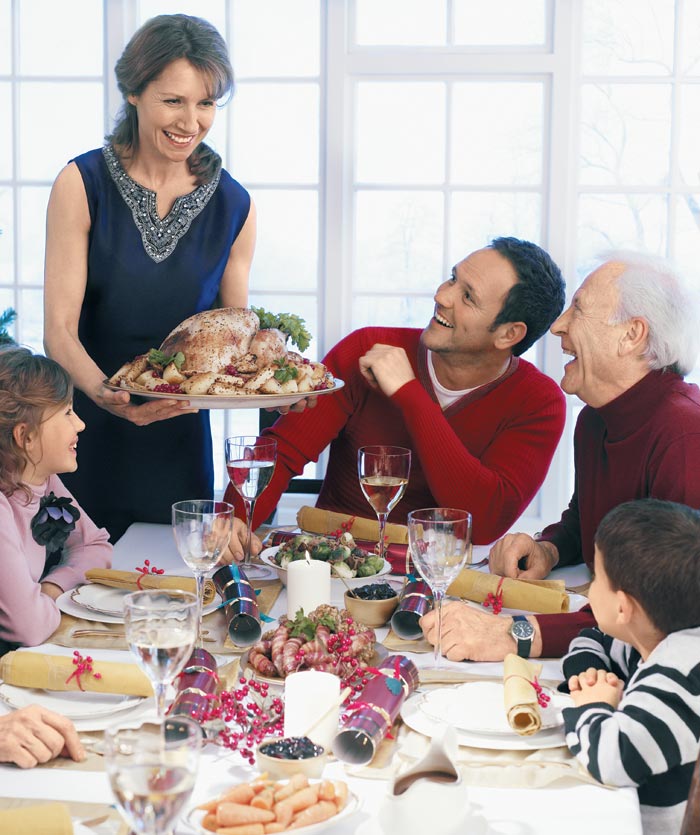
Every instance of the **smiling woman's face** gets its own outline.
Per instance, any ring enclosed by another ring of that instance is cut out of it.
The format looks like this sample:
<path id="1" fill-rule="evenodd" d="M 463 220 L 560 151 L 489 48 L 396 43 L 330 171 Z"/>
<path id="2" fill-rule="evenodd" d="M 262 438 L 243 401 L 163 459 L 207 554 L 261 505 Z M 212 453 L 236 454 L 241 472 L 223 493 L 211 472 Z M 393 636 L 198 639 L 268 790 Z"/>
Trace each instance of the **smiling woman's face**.
<path id="1" fill-rule="evenodd" d="M 147 85 L 140 95 L 129 95 L 128 101 L 137 108 L 139 127 L 139 152 L 155 153 L 175 162 L 185 161 L 204 139 L 212 126 L 216 112 L 216 103 L 210 96 L 211 85 L 208 77 L 184 59 L 178 59 L 167 65 L 160 76 Z"/>

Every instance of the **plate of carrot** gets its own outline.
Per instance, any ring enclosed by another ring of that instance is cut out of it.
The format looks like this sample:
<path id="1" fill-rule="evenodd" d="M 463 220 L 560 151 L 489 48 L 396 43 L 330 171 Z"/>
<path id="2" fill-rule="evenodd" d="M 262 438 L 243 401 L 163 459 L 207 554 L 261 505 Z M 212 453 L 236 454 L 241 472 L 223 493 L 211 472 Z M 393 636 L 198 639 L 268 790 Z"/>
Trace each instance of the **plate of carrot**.
<path id="1" fill-rule="evenodd" d="M 187 815 L 186 820 L 194 830 L 205 835 L 264 835 L 292 831 L 301 835 L 310 835 L 356 812 L 360 805 L 358 797 L 349 790 L 346 783 L 336 780 L 309 781 L 305 775 L 296 774 L 288 780 L 278 781 L 268 780 L 265 775 L 251 782 L 238 784 L 213 799 L 193 807 Z"/>

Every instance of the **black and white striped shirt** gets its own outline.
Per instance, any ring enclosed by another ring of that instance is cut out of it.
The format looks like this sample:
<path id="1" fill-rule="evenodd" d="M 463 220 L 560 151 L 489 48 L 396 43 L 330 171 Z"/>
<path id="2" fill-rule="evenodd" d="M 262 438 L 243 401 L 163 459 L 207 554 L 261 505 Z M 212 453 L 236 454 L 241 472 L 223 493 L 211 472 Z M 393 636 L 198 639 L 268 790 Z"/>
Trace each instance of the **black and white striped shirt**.
<path id="1" fill-rule="evenodd" d="M 700 745 L 700 626 L 669 634 L 644 661 L 632 646 L 606 635 L 597 629 L 585 629 L 571 644 L 562 665 L 566 679 L 591 667 L 613 671 L 626 685 L 617 710 L 602 702 L 563 710 L 567 745 L 577 758 L 597 780 L 612 786 L 637 786 L 645 835 L 668 835 L 680 830 L 694 766 Z"/>

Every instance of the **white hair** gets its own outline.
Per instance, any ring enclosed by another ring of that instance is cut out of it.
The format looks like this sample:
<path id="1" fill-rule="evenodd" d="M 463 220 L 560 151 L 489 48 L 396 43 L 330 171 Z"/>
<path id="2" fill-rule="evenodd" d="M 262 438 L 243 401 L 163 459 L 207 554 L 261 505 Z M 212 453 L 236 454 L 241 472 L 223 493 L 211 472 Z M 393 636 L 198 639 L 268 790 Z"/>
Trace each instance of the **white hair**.
<path id="1" fill-rule="evenodd" d="M 648 341 L 643 356 L 647 357 L 650 369 L 669 369 L 684 376 L 692 370 L 696 363 L 699 347 L 700 316 L 696 294 L 689 288 L 673 265 L 658 256 L 627 251 L 605 252 L 604 261 L 622 263 L 624 269 L 616 281 L 619 299 L 617 309 L 611 318 L 610 324 L 619 324 L 636 317 L 645 318 L 649 329 Z"/>

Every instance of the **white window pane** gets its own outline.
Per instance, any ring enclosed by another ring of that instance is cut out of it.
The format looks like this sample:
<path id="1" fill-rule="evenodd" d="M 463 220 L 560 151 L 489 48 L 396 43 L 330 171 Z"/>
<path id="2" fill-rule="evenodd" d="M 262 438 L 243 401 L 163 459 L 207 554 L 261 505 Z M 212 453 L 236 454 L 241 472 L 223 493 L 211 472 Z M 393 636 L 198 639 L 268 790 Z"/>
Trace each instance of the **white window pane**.
<path id="1" fill-rule="evenodd" d="M 24 0 L 17 4 L 19 11 L 19 57 L 20 73 L 27 75 L 101 75 L 103 71 L 103 40 L 102 3 L 91 0 Z"/>
<path id="2" fill-rule="evenodd" d="M 545 0 L 489 0 L 488 4 L 480 0 L 454 0 L 454 16 L 455 42 L 459 44 L 472 45 L 544 45 L 546 33 L 546 8 Z"/>
<path id="3" fill-rule="evenodd" d="M 680 110 L 679 114 L 680 126 L 678 138 L 679 146 L 678 166 L 684 185 L 696 186 L 700 181 L 700 85 L 692 85 L 686 84 L 680 86 Z"/>
<path id="4" fill-rule="evenodd" d="M 10 308 L 16 310 L 17 306 L 15 300 L 14 291 L 9 288 L 4 288 L 0 287 L 0 313 L 1 313 Z M 14 322 L 7 327 L 6 329 L 8 333 L 13 339 L 17 340 L 17 319 L 15 318 Z"/>
<path id="5" fill-rule="evenodd" d="M 319 332 L 317 300 L 315 296 L 285 295 L 278 293 L 271 295 L 256 292 L 256 288 L 251 286 L 250 299 L 250 305 L 260 307 L 274 313 L 293 313 L 305 320 L 306 327 L 312 336 L 311 345 L 303 352 L 304 356 L 314 360 L 320 359 L 318 341 Z M 289 350 L 299 351 L 290 341 L 288 345 Z"/>
<path id="6" fill-rule="evenodd" d="M 11 49 L 11 35 L 12 31 L 11 20 L 11 6 L 12 0 L 0 0 L 0 74 L 10 74 L 12 65 L 11 60 L 12 56 Z"/>
<path id="7" fill-rule="evenodd" d="M 20 189 L 19 196 L 20 218 L 20 249 L 21 253 L 20 264 L 21 271 L 19 279 L 21 284 L 43 284 L 46 208 L 50 193 L 50 187 L 40 187 L 28 186 Z"/>
<path id="8" fill-rule="evenodd" d="M 626 84 L 598 85 L 586 84 L 582 90 L 582 114 L 580 180 L 581 184 L 626 185 L 655 184 L 666 183 L 668 175 L 671 111 L 671 87 L 665 84 Z"/>
<path id="9" fill-rule="evenodd" d="M 674 258 L 685 276 L 700 288 L 700 192 L 692 194 L 682 195 L 675 199 L 675 228 L 673 234 L 673 246 Z"/>
<path id="10" fill-rule="evenodd" d="M 680 65 L 683 72 L 694 75 L 700 74 L 700 4 L 695 0 L 688 0 L 683 7 L 683 26 L 680 33 L 681 45 Z"/>
<path id="11" fill-rule="evenodd" d="M 666 255 L 667 201 L 666 196 L 643 194 L 593 194 L 581 196 L 579 200 L 578 223 L 578 261 L 587 262 L 605 250 L 622 248 Z"/>
<path id="12" fill-rule="evenodd" d="M 357 45 L 441 45 L 446 43 L 446 9 L 445 0 L 355 0 L 355 34 Z"/>
<path id="13" fill-rule="evenodd" d="M 487 83 L 456 83 L 453 89 L 451 147 L 451 179 L 456 183 L 471 184 L 539 184 L 542 179 L 543 119 L 543 83 Z"/>
<path id="14" fill-rule="evenodd" d="M 413 82 L 390 83 L 378 82 L 357 84 L 357 156 L 356 181 L 404 184 L 434 184 L 444 182 L 445 106 L 445 87 L 443 83 Z"/>
<path id="15" fill-rule="evenodd" d="M 23 346 L 31 348 L 34 352 L 43 353 L 43 291 L 39 289 L 22 289 L 19 294 L 19 300 L 17 322 L 17 339 Z"/>
<path id="16" fill-rule="evenodd" d="M 352 329 L 368 326 L 379 326 L 412 327 L 424 328 L 429 322 L 434 310 L 433 294 L 438 286 L 437 281 L 429 296 L 423 297 L 408 297 L 404 295 L 390 296 L 366 295 L 356 295 L 353 300 L 352 319 Z"/>
<path id="17" fill-rule="evenodd" d="M 140 24 L 157 15 L 164 14 L 173 14 L 180 13 L 203 18 L 215 26 L 225 39 L 226 14 L 225 10 L 226 0 L 139 0 L 139 18 Z"/>
<path id="18" fill-rule="evenodd" d="M 0 282 L 4 283 L 13 281 L 14 265 L 14 252 L 13 233 L 14 229 L 13 212 L 13 194 L 11 189 L 6 187 L 0 187 Z"/>
<path id="19" fill-rule="evenodd" d="M 287 0 L 237 0 L 233 5 L 233 33 L 232 54 L 235 61 L 234 66 L 237 77 L 252 76 L 264 77 L 275 76 L 318 76 L 320 65 L 320 19 L 319 0 L 296 0 L 292 3 Z"/>
<path id="20" fill-rule="evenodd" d="M 353 290 L 359 291 L 380 288 L 388 292 L 405 290 L 430 293 L 442 281 L 443 223 L 443 195 L 439 192 L 393 192 L 361 191 L 355 197 L 355 219 L 356 241 Z"/>
<path id="21" fill-rule="evenodd" d="M 319 93 L 317 84 L 304 84 L 240 83 L 229 111 L 232 121 L 235 176 L 245 182 L 316 184 L 319 176 Z"/>
<path id="22" fill-rule="evenodd" d="M 214 123 L 206 137 L 205 142 L 217 152 L 222 158 L 224 167 L 228 169 L 227 150 L 228 122 L 227 109 L 229 105 L 217 107 Z"/>
<path id="23" fill-rule="evenodd" d="M 103 85 L 96 83 L 74 83 L 26 82 L 19 85 L 20 108 L 19 143 L 19 160 L 20 178 L 31 180 L 53 180 L 65 164 L 72 158 L 88 150 L 102 146 L 104 142 L 103 95 Z M 51 130 L 52 142 L 46 142 L 46 131 Z"/>
<path id="24" fill-rule="evenodd" d="M 252 194 L 257 210 L 257 240 L 250 281 L 251 290 L 280 290 L 292 287 L 301 290 L 317 290 L 318 238 L 318 197 L 315 191 L 256 190 Z"/>
<path id="25" fill-rule="evenodd" d="M 583 36 L 582 63 L 584 74 L 604 75 L 669 75 L 673 70 L 674 0 L 584 0 L 583 13 Z"/>
<path id="26" fill-rule="evenodd" d="M 13 124 L 11 106 L 11 86 L 9 82 L 0 82 L 0 125 L 4 125 L 2 142 L 0 142 L 0 179 L 12 179 L 12 166 L 13 132 L 11 128 Z"/>
<path id="27" fill-rule="evenodd" d="M 512 236 L 538 243 L 541 239 L 540 219 L 541 215 L 541 195 L 529 193 L 493 192 L 454 192 L 451 198 L 449 256 L 450 263 L 455 264 L 472 252 L 489 244 L 494 237 Z"/>

